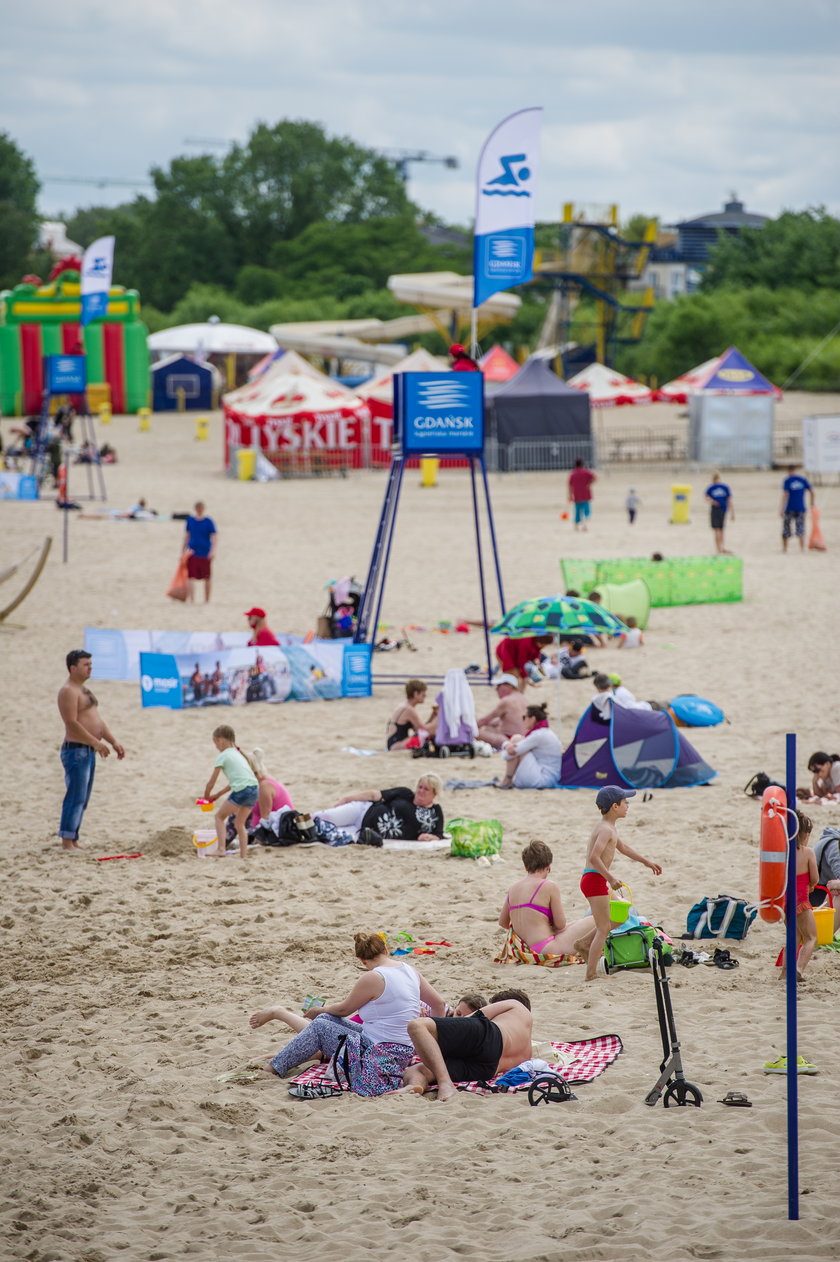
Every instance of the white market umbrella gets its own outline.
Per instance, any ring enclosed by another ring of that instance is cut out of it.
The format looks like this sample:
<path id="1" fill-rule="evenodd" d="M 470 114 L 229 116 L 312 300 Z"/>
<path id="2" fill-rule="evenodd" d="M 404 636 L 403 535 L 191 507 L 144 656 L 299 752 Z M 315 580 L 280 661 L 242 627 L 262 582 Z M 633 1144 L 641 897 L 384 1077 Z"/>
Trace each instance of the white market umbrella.
<path id="1" fill-rule="evenodd" d="M 147 343 L 150 351 L 158 353 L 202 353 L 206 356 L 212 354 L 256 354 L 263 355 L 277 350 L 277 343 L 271 335 L 262 331 L 239 325 L 210 320 L 206 322 L 176 326 L 148 336 Z"/>

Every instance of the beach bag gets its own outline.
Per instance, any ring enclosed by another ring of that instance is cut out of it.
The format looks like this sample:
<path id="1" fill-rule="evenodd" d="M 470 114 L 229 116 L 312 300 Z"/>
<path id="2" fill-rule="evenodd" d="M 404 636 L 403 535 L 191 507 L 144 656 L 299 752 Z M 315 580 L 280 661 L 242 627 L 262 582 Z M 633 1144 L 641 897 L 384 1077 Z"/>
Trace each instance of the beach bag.
<path id="1" fill-rule="evenodd" d="M 167 591 L 167 596 L 173 599 L 184 602 L 187 600 L 189 591 L 187 565 L 187 561 L 186 556 L 182 554 L 172 580 Z"/>
<path id="2" fill-rule="evenodd" d="M 447 828 L 451 838 L 450 855 L 458 857 L 477 858 L 484 855 L 499 854 L 502 845 L 503 831 L 501 822 L 496 819 L 477 821 L 464 818 L 456 818 L 449 821 Z"/>
<path id="3" fill-rule="evenodd" d="M 649 964 L 648 954 L 654 939 L 660 936 L 656 927 L 651 925 L 640 925 L 623 931 L 610 933 L 605 943 L 604 954 L 607 974 L 628 969 L 648 968 Z M 671 944 L 660 939 L 665 964 L 669 963 L 672 950 Z"/>
<path id="4" fill-rule="evenodd" d="M 744 938 L 757 913 L 757 906 L 749 903 L 744 899 L 723 895 L 702 899 L 693 905 L 688 914 L 685 938 L 704 939 L 728 938 L 740 940 Z"/>

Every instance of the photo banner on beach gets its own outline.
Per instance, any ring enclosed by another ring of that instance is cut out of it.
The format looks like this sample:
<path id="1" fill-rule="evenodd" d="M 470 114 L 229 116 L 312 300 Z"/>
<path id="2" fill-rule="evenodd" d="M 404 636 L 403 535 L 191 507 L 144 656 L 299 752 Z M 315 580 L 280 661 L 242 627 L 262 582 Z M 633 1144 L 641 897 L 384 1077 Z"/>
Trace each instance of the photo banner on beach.
<path id="1" fill-rule="evenodd" d="M 103 680 L 140 681 L 140 655 L 145 652 L 173 655 L 217 652 L 247 646 L 252 633 L 249 629 L 234 632 L 135 630 L 122 630 L 87 626 L 85 630 L 84 647 L 93 657 L 92 678 Z M 277 636 L 281 647 L 304 643 L 303 636 L 282 634 Z"/>
<path id="2" fill-rule="evenodd" d="M 371 696 L 371 646 L 341 640 L 300 643 L 281 648 L 249 646 L 183 654 L 140 652 L 140 684 L 143 708 L 158 707 L 177 709 L 243 705 L 258 702 L 306 701 Z"/>
<path id="3" fill-rule="evenodd" d="M 483 146 L 478 162 L 474 246 L 474 288 L 473 307 L 477 308 L 495 293 L 527 282 L 533 275 L 536 177 L 539 163 L 539 143 L 542 107 L 532 107 L 509 115 L 492 132 Z"/>

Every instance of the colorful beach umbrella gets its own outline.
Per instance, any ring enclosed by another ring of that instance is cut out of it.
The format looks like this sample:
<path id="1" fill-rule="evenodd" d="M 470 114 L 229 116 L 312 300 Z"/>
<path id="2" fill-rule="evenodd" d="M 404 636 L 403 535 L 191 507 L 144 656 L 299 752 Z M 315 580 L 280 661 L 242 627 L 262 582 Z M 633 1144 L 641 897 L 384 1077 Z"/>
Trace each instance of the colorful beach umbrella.
<path id="1" fill-rule="evenodd" d="M 597 603 L 581 598 L 557 595 L 523 601 L 510 610 L 500 622 L 492 628 L 492 632 L 516 638 L 540 635 L 553 635 L 559 637 L 597 635 L 613 636 L 628 630 L 622 621 Z"/>

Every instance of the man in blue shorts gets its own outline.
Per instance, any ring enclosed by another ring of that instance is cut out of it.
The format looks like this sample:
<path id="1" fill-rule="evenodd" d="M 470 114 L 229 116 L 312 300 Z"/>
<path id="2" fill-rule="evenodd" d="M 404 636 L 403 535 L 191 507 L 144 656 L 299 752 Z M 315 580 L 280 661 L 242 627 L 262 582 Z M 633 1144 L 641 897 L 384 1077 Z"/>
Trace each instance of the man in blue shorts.
<path id="1" fill-rule="evenodd" d="M 568 501 L 574 505 L 574 529 L 587 530 L 587 521 L 591 515 L 592 485 L 596 479 L 595 473 L 586 467 L 582 458 L 578 458 L 575 462 L 575 468 L 569 473 L 568 484 Z"/>
<path id="2" fill-rule="evenodd" d="M 705 497 L 711 505 L 710 518 L 717 554 L 732 555 L 724 548 L 724 531 L 727 512 L 731 513 L 731 520 L 735 520 L 734 508 L 731 489 L 726 483 L 722 482 L 720 473 L 716 471 L 713 475 L 712 483 L 706 488 Z"/>
<path id="3" fill-rule="evenodd" d="M 796 472 L 796 466 L 788 466 L 788 475 L 783 483 L 783 492 L 780 511 L 783 520 L 782 533 L 782 550 L 787 551 L 788 541 L 794 530 L 799 541 L 801 551 L 805 550 L 806 502 L 807 495 L 810 507 L 814 507 L 814 494 L 811 485 L 805 476 Z"/>

